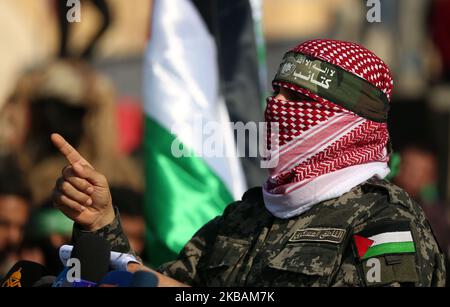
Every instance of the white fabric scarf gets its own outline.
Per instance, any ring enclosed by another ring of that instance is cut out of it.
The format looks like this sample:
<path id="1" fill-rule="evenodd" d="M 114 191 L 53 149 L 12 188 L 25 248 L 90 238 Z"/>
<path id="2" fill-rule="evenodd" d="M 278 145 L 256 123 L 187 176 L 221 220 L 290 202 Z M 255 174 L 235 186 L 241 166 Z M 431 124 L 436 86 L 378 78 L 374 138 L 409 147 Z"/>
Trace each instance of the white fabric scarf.
<path id="1" fill-rule="evenodd" d="M 314 178 L 301 187 L 289 194 L 272 194 L 263 187 L 263 195 L 265 206 L 269 212 L 276 217 L 286 219 L 302 214 L 317 204 L 323 201 L 339 197 L 353 188 L 374 176 L 378 176 L 380 178 L 384 178 L 390 171 L 386 162 L 372 162 L 348 167 Z"/>

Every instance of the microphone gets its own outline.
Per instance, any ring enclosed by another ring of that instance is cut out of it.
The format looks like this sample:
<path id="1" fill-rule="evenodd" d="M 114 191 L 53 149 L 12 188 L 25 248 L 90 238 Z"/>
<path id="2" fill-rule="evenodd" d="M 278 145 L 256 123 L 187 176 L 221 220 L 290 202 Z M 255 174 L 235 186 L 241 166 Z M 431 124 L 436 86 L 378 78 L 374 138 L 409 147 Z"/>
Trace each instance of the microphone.
<path id="1" fill-rule="evenodd" d="M 111 271 L 100 281 L 99 286 L 100 287 L 129 287 L 130 284 L 133 278 L 133 274 L 129 272 L 125 271 Z"/>
<path id="2" fill-rule="evenodd" d="M 128 263 L 133 262 L 140 263 L 134 255 L 130 254 L 111 251 L 110 256 L 110 264 L 113 270 L 127 271 L 127 267 Z M 62 263 L 65 267 L 67 264 L 67 262 L 71 255 L 74 246 L 68 245 L 62 245 L 59 250 L 59 256 Z"/>
<path id="3" fill-rule="evenodd" d="M 74 246 L 70 257 L 78 259 L 81 267 L 81 279 L 87 281 L 97 283 L 107 274 L 109 267 L 109 262 L 111 247 L 109 242 L 102 237 L 89 233 L 84 233 L 79 239 L 76 245 Z"/>
<path id="4" fill-rule="evenodd" d="M 133 278 L 129 286 L 130 287 L 157 287 L 158 283 L 158 279 L 156 275 L 153 273 L 145 271 L 137 271 L 133 274 Z"/>
<path id="5" fill-rule="evenodd" d="M 67 267 L 65 267 L 62 271 L 56 278 L 53 283 L 51 287 L 55 287 L 59 288 L 64 287 L 95 287 L 96 283 L 80 279 L 78 280 L 73 280 L 69 281 L 69 276 L 67 275 L 71 274 L 71 268 Z M 75 279 L 75 276 L 71 278 Z"/>
<path id="6" fill-rule="evenodd" d="M 58 276 L 53 284 L 53 287 L 94 287 L 107 273 L 109 268 L 109 264 L 111 247 L 108 241 L 94 234 L 88 233 L 83 233 L 78 239 L 77 243 L 74 245 L 69 257 L 72 259 L 73 267 L 67 267 L 67 260 L 65 264 L 66 267 Z M 76 278 L 77 276 L 80 280 L 70 280 Z M 75 276 L 68 276 L 74 273 Z"/>
<path id="7" fill-rule="evenodd" d="M 54 276 L 50 276 L 50 275 L 48 276 L 44 276 L 34 283 L 32 287 L 36 287 L 40 288 L 47 287 L 51 287 L 54 282 L 56 279 L 56 277 Z"/>
<path id="8" fill-rule="evenodd" d="M 1 287 L 32 287 L 34 283 L 38 281 L 41 277 L 48 274 L 46 268 L 40 264 L 34 262 L 22 260 L 16 263 L 9 271 L 3 279 L 0 284 Z"/>
<path id="9" fill-rule="evenodd" d="M 67 267 L 65 267 L 58 276 L 57 276 L 52 285 L 52 287 L 58 287 L 56 288 L 65 287 L 72 287 L 72 282 L 70 282 L 67 280 L 67 276 L 69 268 Z"/>

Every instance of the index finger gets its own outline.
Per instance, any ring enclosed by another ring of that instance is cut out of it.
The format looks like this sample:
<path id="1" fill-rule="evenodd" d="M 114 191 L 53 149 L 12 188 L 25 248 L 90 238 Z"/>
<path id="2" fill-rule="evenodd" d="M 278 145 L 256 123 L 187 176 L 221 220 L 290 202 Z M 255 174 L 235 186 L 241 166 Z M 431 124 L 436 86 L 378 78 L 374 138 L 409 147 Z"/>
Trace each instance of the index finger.
<path id="1" fill-rule="evenodd" d="M 80 153 L 72 146 L 60 135 L 56 133 L 51 134 L 51 139 L 53 143 L 56 147 L 65 157 L 70 164 L 81 163 L 79 164 L 86 165 L 92 167 L 88 161 L 82 157 Z"/>

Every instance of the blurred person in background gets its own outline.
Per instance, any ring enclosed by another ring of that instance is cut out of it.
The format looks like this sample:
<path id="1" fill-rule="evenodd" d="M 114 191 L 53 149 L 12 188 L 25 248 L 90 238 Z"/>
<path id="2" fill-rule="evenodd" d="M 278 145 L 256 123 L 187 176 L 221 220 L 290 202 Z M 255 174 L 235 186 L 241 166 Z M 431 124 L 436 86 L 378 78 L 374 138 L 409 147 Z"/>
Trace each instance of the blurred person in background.
<path id="1" fill-rule="evenodd" d="M 400 165 L 398 174 L 393 178 L 393 182 L 404 189 L 409 195 L 421 205 L 436 237 L 438 243 L 448 260 L 450 253 L 450 213 L 445 203 L 440 200 L 437 182 L 437 173 L 438 165 L 435 150 L 428 145 L 417 142 L 406 145 L 400 150 Z"/>
<path id="2" fill-rule="evenodd" d="M 449 132 L 450 112 L 450 0 L 433 0 L 430 4 L 431 9 L 429 16 L 429 37 L 432 39 L 435 50 L 435 61 L 433 78 L 427 93 L 427 102 L 431 107 L 433 111 L 433 122 L 431 126 L 434 128 L 433 137 L 437 138 L 439 151 L 439 167 L 437 168 L 439 177 L 439 190 L 448 202 L 450 199 L 450 174 L 448 170 L 448 166 L 450 162 L 449 142 L 450 142 Z"/>
<path id="3" fill-rule="evenodd" d="M 85 63 L 78 61 L 56 61 L 31 69 L 22 76 L 18 82 L 14 96 L 23 100 L 26 106 L 26 112 L 21 115 L 26 117 L 26 130 L 23 143 L 16 152 L 25 171 L 32 194 L 33 205 L 39 206 L 48 201 L 54 184 L 54 177 L 59 175 L 65 163 L 49 140 L 48 135 L 53 131 L 57 131 L 72 141 L 76 148 L 95 161 L 97 167 L 111 176 L 113 185 L 124 186 L 139 192 L 143 187 L 142 173 L 133 160 L 119 153 L 117 143 L 115 115 L 115 90 L 111 83 Z"/>
<path id="4" fill-rule="evenodd" d="M 30 193 L 24 180 L 20 169 L 16 163 L 14 158 L 9 156 L 2 156 L 0 159 L 0 276 L 4 275 L 9 269 L 19 258 L 18 254 L 19 248 L 23 240 L 25 227 L 29 218 L 29 212 L 31 207 L 30 202 Z"/>
<path id="5" fill-rule="evenodd" d="M 404 188 L 407 193 L 415 200 L 420 203 L 428 203 L 436 201 L 439 197 L 437 191 L 437 162 L 434 152 L 429 148 L 424 145 L 416 143 L 418 144 L 409 144 L 400 150 L 401 161 L 398 175 L 394 178 L 394 182 L 398 185 Z"/>
<path id="6" fill-rule="evenodd" d="M 63 268 L 59 255 L 59 248 L 63 245 L 70 244 L 73 224 L 73 222 L 56 209 L 55 210 L 49 201 L 40 208 L 35 208 L 32 213 L 27 229 L 25 233 L 25 238 L 19 251 L 19 259 L 32 261 L 45 265 L 50 275 L 57 275 Z"/>
<path id="7" fill-rule="evenodd" d="M 93 5 L 101 16 L 101 22 L 98 28 L 85 48 L 81 53 L 80 57 L 86 60 L 91 58 L 98 43 L 109 27 L 112 20 L 110 10 L 108 5 L 105 0 L 92 0 L 88 1 L 82 1 L 81 4 L 82 5 L 89 2 Z M 72 56 L 68 50 L 68 44 L 71 32 L 70 27 L 71 23 L 67 20 L 67 14 L 71 7 L 66 5 L 66 1 L 56 1 L 58 20 L 60 31 L 60 45 L 59 56 L 63 58 Z"/>
<path id="8" fill-rule="evenodd" d="M 432 1 L 430 18 L 431 36 L 440 56 L 442 65 L 440 74 L 443 81 L 450 82 L 450 0 L 435 0 Z"/>
<path id="9" fill-rule="evenodd" d="M 46 265 L 46 260 L 44 252 L 42 246 L 41 242 L 28 237 L 29 235 L 26 230 L 23 241 L 19 249 L 18 248 L 17 259 L 21 260 L 33 262 L 40 264 L 44 266 Z M 57 275 L 60 270 L 51 274 Z"/>
<path id="10" fill-rule="evenodd" d="M 6 155 L 15 153 L 23 146 L 28 128 L 28 111 L 26 101 L 16 93 L 6 99 L 4 104 L 0 106 L 0 155 Z"/>

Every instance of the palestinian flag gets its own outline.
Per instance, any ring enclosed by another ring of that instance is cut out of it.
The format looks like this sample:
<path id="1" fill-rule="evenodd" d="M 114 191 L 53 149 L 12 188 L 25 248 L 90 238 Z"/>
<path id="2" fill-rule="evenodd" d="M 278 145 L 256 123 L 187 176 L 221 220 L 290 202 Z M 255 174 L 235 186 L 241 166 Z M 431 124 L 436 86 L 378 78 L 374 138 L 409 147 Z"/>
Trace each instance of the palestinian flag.
<path id="1" fill-rule="evenodd" d="M 362 260 L 378 256 L 390 254 L 394 254 L 415 253 L 415 246 L 408 222 L 393 222 L 388 224 L 383 224 L 377 225 L 353 236 L 354 241 L 358 256 Z"/>
<path id="2" fill-rule="evenodd" d="M 210 34 L 214 38 L 217 54 L 217 61 L 219 77 L 219 87 L 227 108 L 231 122 L 235 123 L 239 122 L 246 123 L 264 121 L 263 111 L 265 107 L 265 99 L 268 93 L 267 70 L 265 56 L 265 47 L 262 26 L 262 0 L 190 0 L 200 15 Z M 240 159 L 245 175 L 247 186 L 261 186 L 267 175 L 266 170 L 260 167 L 260 158 L 247 155 Z M 250 153 L 252 140 L 245 138 L 244 144 L 240 143 L 239 151 Z"/>
<path id="3" fill-rule="evenodd" d="M 196 5 L 191 0 L 154 0 L 153 4 L 150 36 L 145 57 L 143 93 L 145 116 L 145 133 L 144 140 L 146 185 L 145 200 L 145 214 L 148 227 L 146 240 L 150 265 L 156 267 L 165 262 L 175 259 L 180 250 L 199 228 L 216 216 L 221 214 L 226 206 L 233 201 L 240 198 L 247 188 L 242 166 L 236 154 L 236 148 L 233 131 L 229 124 L 230 120 L 229 111 L 221 90 L 217 45 Z M 234 81 L 243 86 L 247 81 Z M 236 20 L 229 17 L 228 21 L 233 20 L 232 25 L 236 25 Z M 241 104 L 249 110 L 244 100 Z M 217 139 L 223 140 L 220 142 L 209 141 Z"/>

